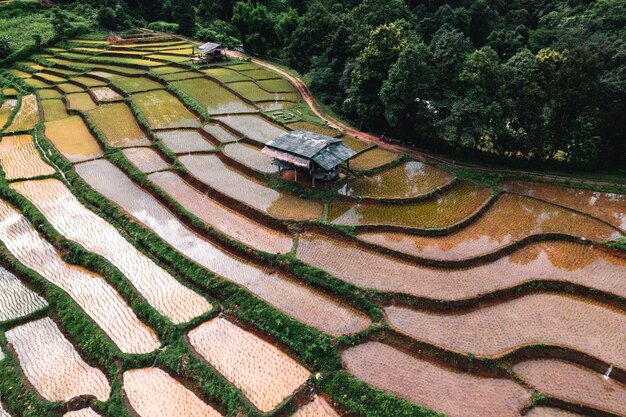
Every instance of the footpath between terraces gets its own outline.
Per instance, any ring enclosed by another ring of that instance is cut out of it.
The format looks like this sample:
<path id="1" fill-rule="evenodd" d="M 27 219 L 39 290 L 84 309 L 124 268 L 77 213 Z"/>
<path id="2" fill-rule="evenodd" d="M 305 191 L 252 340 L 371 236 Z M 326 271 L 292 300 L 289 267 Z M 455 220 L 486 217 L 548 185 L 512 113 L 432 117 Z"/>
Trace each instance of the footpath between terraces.
<path id="1" fill-rule="evenodd" d="M 467 169 L 488 174 L 498 174 L 511 177 L 529 177 L 538 180 L 571 184 L 578 184 L 599 187 L 610 187 L 615 188 L 622 192 L 626 192 L 626 183 L 619 183 L 582 179 L 563 176 L 524 171 L 493 168 L 488 168 L 478 165 L 459 162 L 446 157 L 429 154 L 398 144 L 386 142 L 380 137 L 355 129 L 325 112 L 322 106 L 302 79 L 269 62 L 235 51 L 228 50 L 227 54 L 232 58 L 247 59 L 254 63 L 272 70 L 280 74 L 292 83 L 315 115 L 332 127 L 366 142 L 375 143 L 381 148 L 405 153 L 411 157 L 420 161 L 444 165 L 453 168 Z"/>

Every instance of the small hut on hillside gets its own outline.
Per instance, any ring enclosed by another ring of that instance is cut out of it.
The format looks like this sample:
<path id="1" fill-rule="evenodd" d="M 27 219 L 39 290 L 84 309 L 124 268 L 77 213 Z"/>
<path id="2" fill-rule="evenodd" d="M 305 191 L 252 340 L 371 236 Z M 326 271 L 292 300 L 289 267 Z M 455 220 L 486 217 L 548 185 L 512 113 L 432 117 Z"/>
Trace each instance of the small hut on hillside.
<path id="1" fill-rule="evenodd" d="M 312 180 L 331 181 L 338 180 L 340 172 L 340 164 L 349 160 L 357 154 L 339 139 L 307 131 L 299 130 L 285 133 L 267 143 L 261 152 L 273 158 L 272 163 L 282 169 L 302 170 L 306 171 L 310 176 Z"/>
<path id="2" fill-rule="evenodd" d="M 207 62 L 213 62 L 222 60 L 226 59 L 226 52 L 227 48 L 223 45 L 216 43 L 208 42 L 198 47 L 198 54 L 200 59 Z"/>

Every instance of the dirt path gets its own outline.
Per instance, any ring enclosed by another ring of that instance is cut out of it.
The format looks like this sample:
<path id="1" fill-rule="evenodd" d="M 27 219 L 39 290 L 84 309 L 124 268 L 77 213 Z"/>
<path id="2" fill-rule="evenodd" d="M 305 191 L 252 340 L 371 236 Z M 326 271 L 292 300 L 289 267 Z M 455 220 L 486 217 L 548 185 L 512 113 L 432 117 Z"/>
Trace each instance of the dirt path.
<path id="1" fill-rule="evenodd" d="M 515 177 L 528 176 L 541 180 L 601 186 L 618 187 L 622 192 L 626 190 L 626 184 L 596 181 L 523 171 L 488 168 L 474 164 L 460 163 L 452 159 L 425 153 L 397 144 L 383 142 L 380 137 L 356 129 L 331 116 L 326 113 L 307 85 L 299 78 L 273 64 L 230 49 L 227 53 L 231 58 L 249 59 L 254 63 L 272 70 L 280 74 L 287 79 L 294 85 L 314 114 L 332 127 L 366 142 L 375 143 L 381 148 L 404 153 L 419 161 L 445 165 L 451 167 L 467 168 L 476 171 L 488 173 L 499 173 L 503 175 Z"/>

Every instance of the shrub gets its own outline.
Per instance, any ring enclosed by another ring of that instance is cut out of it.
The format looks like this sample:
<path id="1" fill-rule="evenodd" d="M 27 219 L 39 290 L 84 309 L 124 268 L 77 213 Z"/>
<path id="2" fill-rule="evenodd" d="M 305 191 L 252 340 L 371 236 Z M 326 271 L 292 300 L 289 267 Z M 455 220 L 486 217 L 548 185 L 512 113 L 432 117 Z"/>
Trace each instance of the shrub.
<path id="1" fill-rule="evenodd" d="M 9 56 L 13 51 L 13 45 L 11 41 L 8 37 L 4 36 L 0 37 L 0 59 L 3 59 Z"/>
<path id="2" fill-rule="evenodd" d="M 148 24 L 148 28 L 155 31 L 164 32 L 178 32 L 179 26 L 178 24 L 161 21 L 156 21 L 158 22 L 152 22 Z"/>

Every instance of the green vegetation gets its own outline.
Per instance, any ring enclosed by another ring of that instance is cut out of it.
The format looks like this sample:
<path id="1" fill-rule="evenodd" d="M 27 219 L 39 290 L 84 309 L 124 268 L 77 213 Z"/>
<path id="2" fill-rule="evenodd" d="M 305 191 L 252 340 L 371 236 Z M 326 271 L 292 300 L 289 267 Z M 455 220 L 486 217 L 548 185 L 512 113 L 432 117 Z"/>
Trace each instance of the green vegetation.
<path id="1" fill-rule="evenodd" d="M 611 249 L 617 250 L 626 251 L 626 238 L 621 238 L 616 240 L 607 242 L 605 245 Z"/>

